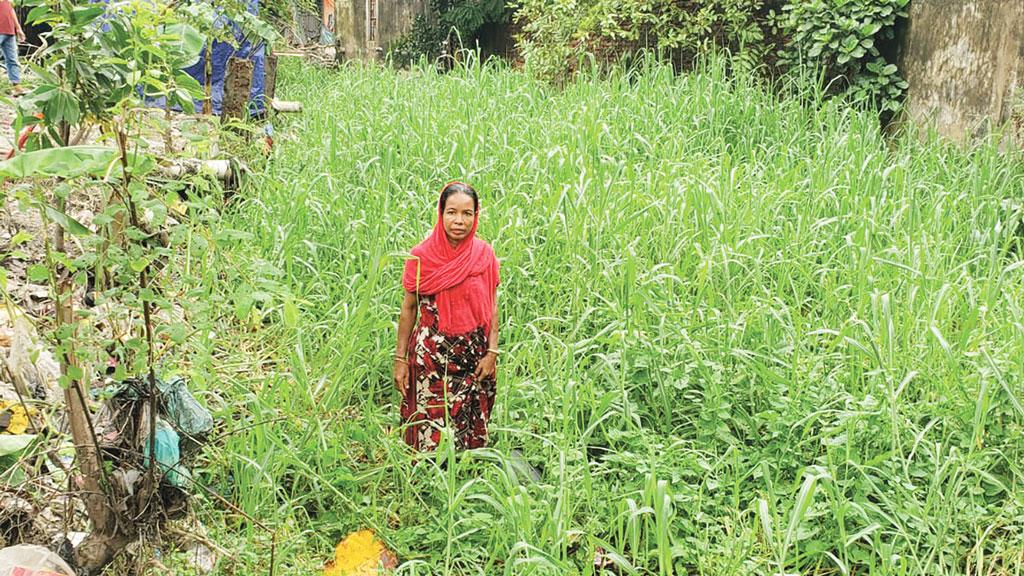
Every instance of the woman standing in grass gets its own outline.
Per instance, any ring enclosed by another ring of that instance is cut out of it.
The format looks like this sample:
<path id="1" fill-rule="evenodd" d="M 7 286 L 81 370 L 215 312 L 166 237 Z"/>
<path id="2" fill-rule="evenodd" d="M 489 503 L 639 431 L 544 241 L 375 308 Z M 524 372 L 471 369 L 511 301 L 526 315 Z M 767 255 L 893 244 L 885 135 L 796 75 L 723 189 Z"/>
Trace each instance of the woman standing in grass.
<path id="1" fill-rule="evenodd" d="M 496 288 L 499 282 L 499 266 L 491 245 L 475 236 L 479 217 L 479 200 L 476 191 L 467 184 L 455 181 L 446 185 L 440 194 L 437 221 L 431 234 L 412 250 L 412 258 L 406 262 L 403 277 L 405 292 L 398 328 L 398 340 L 394 366 L 394 381 L 403 396 L 401 415 L 406 424 L 405 441 L 416 450 L 434 450 L 439 442 L 441 428 L 449 423 L 454 430 L 457 447 L 465 449 L 486 446 L 487 426 L 496 393 L 496 364 L 498 353 L 498 312 Z"/>

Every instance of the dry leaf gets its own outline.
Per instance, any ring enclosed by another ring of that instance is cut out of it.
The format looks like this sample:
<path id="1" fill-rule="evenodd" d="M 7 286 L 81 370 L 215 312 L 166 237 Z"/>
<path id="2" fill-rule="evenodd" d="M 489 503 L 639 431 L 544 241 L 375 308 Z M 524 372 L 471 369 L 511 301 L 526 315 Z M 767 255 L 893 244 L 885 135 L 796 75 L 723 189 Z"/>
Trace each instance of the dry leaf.
<path id="1" fill-rule="evenodd" d="M 328 562 L 324 567 L 323 576 L 375 576 L 388 573 L 397 567 L 397 558 L 376 538 L 371 530 L 361 530 L 348 535 L 336 546 L 334 559 Z"/>

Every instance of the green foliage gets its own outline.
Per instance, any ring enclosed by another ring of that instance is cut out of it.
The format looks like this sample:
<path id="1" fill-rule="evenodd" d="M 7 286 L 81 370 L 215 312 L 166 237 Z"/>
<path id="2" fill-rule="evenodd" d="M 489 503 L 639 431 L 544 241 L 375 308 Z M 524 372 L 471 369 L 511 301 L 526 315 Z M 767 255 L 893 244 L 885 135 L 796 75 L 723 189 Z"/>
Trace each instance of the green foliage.
<path id="1" fill-rule="evenodd" d="M 338 74 L 282 63 L 279 92 L 305 103 L 304 113 L 283 118 L 281 145 L 229 213 L 211 225 L 210 246 L 182 263 L 184 289 L 205 295 L 191 317 L 209 328 L 190 340 L 190 371 L 202 378 L 229 430 L 201 474 L 217 491 L 273 526 L 280 526 L 278 555 L 294 574 L 315 571 L 347 531 L 372 526 L 398 553 L 404 574 L 500 575 L 700 574 L 717 576 L 791 574 L 1015 574 L 1024 537 L 1024 423 L 1018 374 L 1024 374 L 1022 190 L 1022 155 L 985 142 L 965 150 L 911 134 L 884 138 L 874 114 L 823 98 L 819 88 L 781 98 L 714 59 L 685 74 L 654 63 L 602 77 L 579 77 L 559 89 L 498 64 L 458 67 L 451 74 L 354 67 Z M 410 455 L 399 438 L 398 395 L 389 381 L 406 251 L 430 231 L 438 187 L 452 178 L 466 179 L 481 192 L 480 236 L 492 243 L 502 263 L 499 385 L 487 451 Z M 234 574 L 265 573 L 268 548 L 213 505 L 201 513 L 214 541 L 241 549 Z M 514 448 L 543 473 L 534 483 L 517 469 Z"/>
<path id="2" fill-rule="evenodd" d="M 894 38 L 894 28 L 898 18 L 905 18 L 909 0 L 788 0 L 778 13 L 772 12 L 770 18 L 775 28 L 788 40 L 779 52 L 780 62 L 789 65 L 807 64 L 823 71 L 827 81 L 842 79 L 840 86 L 847 89 L 852 100 L 869 103 L 883 110 L 894 111 L 898 109 L 907 84 L 897 73 L 897 66 L 886 61 L 879 49 L 879 45 Z"/>
<path id="3" fill-rule="evenodd" d="M 447 40 L 449 53 L 464 48 L 473 48 L 482 29 L 486 26 L 494 24 L 504 24 L 510 22 L 511 10 L 506 7 L 505 0 L 430 0 L 432 13 L 429 17 L 421 14 L 417 15 L 410 31 L 399 38 L 389 49 L 394 62 L 399 65 L 406 66 L 425 56 L 428 60 L 435 60 L 442 52 Z"/>
<path id="4" fill-rule="evenodd" d="M 38 57 L 45 65 L 32 67 L 41 79 L 19 105 L 22 123 L 30 122 L 36 112 L 41 112 L 54 145 L 67 145 L 60 131 L 79 124 L 104 123 L 139 99 L 138 90 L 145 96 L 168 98 L 173 105 L 191 106 L 192 98 L 202 98 L 202 89 L 196 81 L 179 69 L 195 62 L 207 38 L 185 22 L 190 19 L 199 20 L 204 13 L 201 8 L 179 14 L 152 2 L 129 8 L 114 5 L 107 9 L 104 4 L 81 6 L 67 0 L 60 0 L 51 4 L 38 1 L 30 13 L 30 21 L 51 26 L 51 40 Z"/>
<path id="5" fill-rule="evenodd" d="M 410 66 L 422 58 L 432 61 L 440 55 L 443 41 L 444 33 L 438 24 L 428 19 L 423 14 L 418 14 L 415 18 L 409 32 L 403 35 L 390 46 L 390 56 L 395 64 L 402 67 Z"/>
<path id="6" fill-rule="evenodd" d="M 675 0 L 597 0 L 589 9 L 581 25 L 581 31 L 595 36 L 628 41 L 642 47 L 679 50 L 691 56 L 700 51 L 717 47 L 738 50 L 745 46 L 753 46 L 763 41 L 763 34 L 755 17 L 764 0 L 690 0 L 683 2 Z"/>
<path id="7" fill-rule="evenodd" d="M 904 16 L 908 0 L 652 0 L 522 0 L 516 4 L 516 20 L 521 24 L 519 43 L 527 68 L 544 80 L 562 80 L 576 72 L 589 55 L 602 62 L 647 49 L 654 49 L 680 67 L 689 67 L 697 54 L 723 50 L 729 51 L 745 73 L 759 67 L 772 74 L 804 66 L 814 69 L 835 92 L 847 92 L 854 101 L 870 103 L 885 111 L 897 110 L 907 84 L 898 75 L 894 64 L 886 61 L 878 46 L 892 39 L 896 20 Z"/>
<path id="8" fill-rule="evenodd" d="M 505 0 L 431 0 L 432 7 L 438 16 L 440 24 L 447 32 L 453 28 L 464 40 L 474 38 L 483 26 L 493 23 L 500 23 L 508 21 L 510 13 L 505 4 Z"/>
<path id="9" fill-rule="evenodd" d="M 558 0 L 524 0 L 517 3 L 516 19 L 522 25 L 519 43 L 527 66 L 542 78 L 557 79 L 573 72 L 583 54 L 591 54 L 602 60 L 614 60 L 621 55 L 652 48 L 687 68 L 697 54 L 711 50 L 727 50 L 748 59 L 752 65 L 762 58 L 767 49 L 764 29 L 765 23 L 759 16 L 763 10 L 764 0 L 589 0 L 566 2 Z"/>
<path id="10" fill-rule="evenodd" d="M 548 80 L 561 80 L 578 69 L 587 52 L 586 44 L 581 41 L 579 27 L 581 18 L 589 4 L 590 0 L 523 0 L 517 4 L 514 18 L 521 28 L 517 41 L 519 51 L 523 58 L 526 68 L 536 77 Z"/>
<path id="11" fill-rule="evenodd" d="M 190 327 L 174 288 L 174 270 L 166 265 L 177 249 L 187 242 L 192 227 L 184 217 L 189 211 L 210 212 L 209 200 L 188 195 L 184 182 L 167 182 L 158 172 L 151 138 L 164 128 L 170 140 L 170 105 L 188 109 L 204 94 L 200 85 L 180 69 L 193 63 L 212 37 L 226 33 L 214 23 L 221 13 L 208 3 L 139 2 L 84 5 L 72 0 L 34 0 L 29 21 L 50 26 L 49 40 L 35 56 L 33 89 L 17 102 L 16 133 L 31 123 L 39 129 L 31 147 L 0 163 L 0 181 L 6 200 L 38 217 L 44 237 L 33 239 L 43 247 L 25 272 L 28 281 L 46 284 L 53 299 L 53 313 L 43 333 L 61 366 L 60 384 L 66 388 L 76 381 L 88 389 L 114 363 L 113 379 L 168 373 L 174 368 L 159 359 L 184 342 Z M 161 521 L 159 513 L 140 513 L 130 504 L 116 511 L 88 509 L 95 527 L 102 520 L 117 520 L 124 534 L 145 533 Z M 110 489 L 89 471 L 114 465 L 123 469 L 143 465 L 126 454 L 90 463 L 79 455 L 78 463 L 90 489 Z M 76 220 L 68 211 L 87 195 L 93 218 L 85 223 Z M 91 417 L 86 410 L 69 405 L 67 419 L 85 424 Z M 162 98 L 168 109 L 153 115 L 143 109 L 150 98 Z M 99 131 L 97 145 L 71 145 L 74 140 Z M 73 424 L 73 438 L 79 445 L 96 442 L 94 437 L 83 437 Z M 160 161 L 173 161 L 174 150 L 166 146 Z M 255 34 L 264 34 L 262 27 L 242 25 Z"/>
<path id="12" fill-rule="evenodd" d="M 117 159 L 116 151 L 108 147 L 94 146 L 68 146 L 64 147 L 44 149 L 15 155 L 14 157 L 0 162 L 0 178 L 20 179 L 25 178 L 59 177 L 64 179 L 80 177 L 86 175 L 102 177 Z"/>

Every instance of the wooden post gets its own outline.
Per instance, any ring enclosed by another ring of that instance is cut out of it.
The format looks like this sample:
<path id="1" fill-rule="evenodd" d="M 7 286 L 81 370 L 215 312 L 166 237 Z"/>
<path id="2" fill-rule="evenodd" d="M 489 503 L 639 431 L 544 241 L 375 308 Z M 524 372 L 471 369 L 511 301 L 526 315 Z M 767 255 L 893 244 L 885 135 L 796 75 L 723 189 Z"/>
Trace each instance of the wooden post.
<path id="1" fill-rule="evenodd" d="M 206 47 L 204 53 L 204 96 L 202 114 L 207 115 L 212 115 L 212 40 L 207 40 Z"/>
<path id="2" fill-rule="evenodd" d="M 276 87 L 276 80 L 278 61 L 278 55 L 268 52 L 265 59 L 265 74 L 264 89 L 266 106 L 269 108 L 274 98 Z"/>
<path id="3" fill-rule="evenodd" d="M 248 119 L 248 105 L 253 73 L 253 62 L 243 58 L 231 57 L 228 62 L 228 67 L 225 80 L 222 119 L 235 118 L 244 120 Z"/>

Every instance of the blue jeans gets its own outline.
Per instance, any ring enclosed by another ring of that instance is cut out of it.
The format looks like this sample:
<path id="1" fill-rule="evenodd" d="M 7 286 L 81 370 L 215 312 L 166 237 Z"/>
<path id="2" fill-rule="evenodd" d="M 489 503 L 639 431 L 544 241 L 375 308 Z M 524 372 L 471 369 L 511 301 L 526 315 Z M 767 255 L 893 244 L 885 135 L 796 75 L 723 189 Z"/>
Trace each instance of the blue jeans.
<path id="1" fill-rule="evenodd" d="M 6 35 L 0 34 L 0 52 L 2 52 L 3 59 L 7 74 L 11 84 L 16 85 L 20 83 L 20 68 L 17 57 L 18 55 L 18 43 L 15 35 Z"/>

